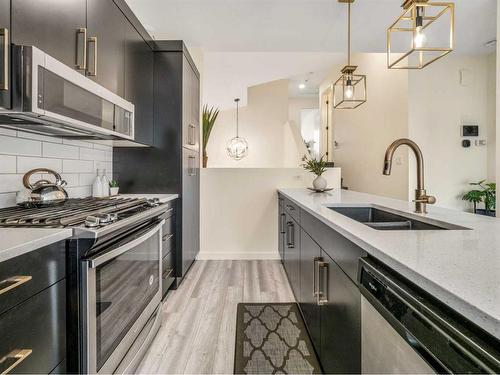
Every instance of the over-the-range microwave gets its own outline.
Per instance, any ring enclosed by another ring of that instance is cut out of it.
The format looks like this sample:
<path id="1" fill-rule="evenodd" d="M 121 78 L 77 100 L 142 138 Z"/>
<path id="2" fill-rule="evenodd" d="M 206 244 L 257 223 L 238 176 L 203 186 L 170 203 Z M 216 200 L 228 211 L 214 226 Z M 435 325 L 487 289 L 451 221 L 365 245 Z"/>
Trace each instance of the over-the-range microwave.
<path id="1" fill-rule="evenodd" d="M 12 108 L 0 108 L 0 126 L 17 129 L 40 134 L 79 139 L 95 139 L 134 140 L 134 105 L 80 73 L 33 46 L 12 46 L 12 70 L 11 74 L 12 84 Z"/>

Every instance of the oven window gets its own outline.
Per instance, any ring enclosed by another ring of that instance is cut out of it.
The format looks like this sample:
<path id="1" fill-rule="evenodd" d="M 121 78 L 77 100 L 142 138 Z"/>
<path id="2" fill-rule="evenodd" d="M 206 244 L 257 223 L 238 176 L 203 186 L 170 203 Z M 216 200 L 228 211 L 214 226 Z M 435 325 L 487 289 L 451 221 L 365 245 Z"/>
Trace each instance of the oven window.
<path id="1" fill-rule="evenodd" d="M 137 246 L 108 262 L 96 267 L 96 316 L 97 369 L 100 369 L 158 291 L 160 287 L 159 272 L 159 250 L 160 232 L 157 233 Z"/>

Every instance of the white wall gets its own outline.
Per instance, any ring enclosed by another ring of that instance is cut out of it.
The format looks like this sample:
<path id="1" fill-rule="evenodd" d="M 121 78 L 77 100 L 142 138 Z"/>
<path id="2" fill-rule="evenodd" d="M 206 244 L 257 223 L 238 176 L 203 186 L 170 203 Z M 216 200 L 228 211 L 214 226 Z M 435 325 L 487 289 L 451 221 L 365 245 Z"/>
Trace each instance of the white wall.
<path id="1" fill-rule="evenodd" d="M 367 74 L 367 102 L 354 110 L 333 110 L 332 121 L 335 137 L 339 147 L 334 150 L 333 158 L 336 166 L 341 167 L 345 186 L 352 190 L 370 193 L 378 195 L 402 199 L 408 199 L 408 170 L 407 161 L 408 153 L 406 149 L 398 150 L 395 155 L 395 161 L 391 177 L 382 175 L 383 161 L 386 149 L 395 139 L 408 136 L 408 76 L 406 71 L 394 70 L 387 70 L 386 54 L 353 54 L 353 63 L 359 66 L 357 74 Z M 320 92 L 326 90 L 331 84 L 339 78 L 342 65 L 336 65 L 332 70 L 324 84 L 320 87 Z"/>
<path id="2" fill-rule="evenodd" d="M 208 168 L 201 171 L 201 178 L 203 182 L 201 186 L 201 248 L 198 259 L 278 259 L 278 220 L 277 187 L 303 187 L 311 185 L 313 176 L 302 169 L 292 168 L 226 168 L 220 169 Z M 332 168 L 325 173 L 329 186 L 340 188 L 340 169 Z"/>
<path id="3" fill-rule="evenodd" d="M 16 192 L 24 189 L 22 182 L 23 175 L 30 170 L 42 167 L 51 169 L 61 174 L 63 179 L 68 183 L 66 190 L 71 198 L 90 197 L 92 184 L 95 177 L 97 168 L 105 169 L 109 179 L 112 175 L 112 147 L 90 142 L 63 140 L 59 138 L 42 136 L 13 130 L 0 128 L 0 208 L 16 205 Z M 48 176 L 46 175 L 35 175 L 31 178 L 33 182 Z"/>
<path id="4" fill-rule="evenodd" d="M 226 143 L 236 135 L 236 109 L 231 109 L 221 111 L 212 131 L 207 147 L 208 159 L 208 168 L 233 168 L 237 167 L 252 168 L 266 167 L 273 168 L 284 166 L 284 144 L 283 129 L 288 120 L 288 80 L 279 80 L 248 88 L 248 102 L 247 106 L 240 107 L 239 135 L 246 139 L 249 145 L 249 151 L 248 156 L 239 161 L 232 160 L 226 153 Z"/>
<path id="5" fill-rule="evenodd" d="M 438 206 L 464 210 L 471 209 L 470 204 L 461 199 L 464 193 L 471 188 L 468 184 L 484 179 L 495 180 L 494 166 L 495 162 L 495 56 L 485 54 L 472 56 L 452 54 L 419 71 L 409 71 L 409 135 L 421 148 L 425 158 L 425 182 L 428 193 L 436 196 Z M 467 124 L 479 124 L 479 138 L 469 138 L 473 145 L 469 148 L 462 148 L 461 126 Z M 410 191 L 416 188 L 416 168 L 411 157 L 410 168 Z M 478 139 L 487 141 L 487 146 L 476 146 L 474 141 Z M 460 71 L 463 71 L 468 82 L 464 85 L 460 81 Z"/>

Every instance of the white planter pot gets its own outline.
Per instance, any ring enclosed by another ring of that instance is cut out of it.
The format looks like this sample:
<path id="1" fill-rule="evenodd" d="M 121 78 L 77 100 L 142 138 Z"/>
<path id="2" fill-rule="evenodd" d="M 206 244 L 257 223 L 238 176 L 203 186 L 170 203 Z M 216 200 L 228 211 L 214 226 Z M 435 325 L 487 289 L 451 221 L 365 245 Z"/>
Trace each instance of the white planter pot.
<path id="1" fill-rule="evenodd" d="M 110 195 L 113 196 L 118 195 L 119 189 L 119 187 L 111 187 L 110 190 Z"/>
<path id="2" fill-rule="evenodd" d="M 327 180 L 322 176 L 317 176 L 313 181 L 313 187 L 316 189 L 325 189 L 327 186 Z"/>

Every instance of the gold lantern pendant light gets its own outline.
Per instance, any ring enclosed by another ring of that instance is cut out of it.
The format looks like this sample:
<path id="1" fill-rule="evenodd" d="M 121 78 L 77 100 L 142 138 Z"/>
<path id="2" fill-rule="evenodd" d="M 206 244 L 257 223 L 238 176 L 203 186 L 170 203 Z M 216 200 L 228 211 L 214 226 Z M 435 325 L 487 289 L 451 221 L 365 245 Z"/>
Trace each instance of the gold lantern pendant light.
<path id="1" fill-rule="evenodd" d="M 342 75 L 334 84 L 334 91 L 333 96 L 335 109 L 354 109 L 365 103 L 367 99 L 366 76 L 355 74 L 357 66 L 351 65 L 351 4 L 355 0 L 337 0 L 341 3 L 348 3 L 348 63 L 341 71 Z"/>
<path id="2" fill-rule="evenodd" d="M 235 160 L 239 161 L 248 155 L 248 145 L 247 141 L 243 138 L 239 137 L 239 103 L 240 99 L 237 98 L 234 100 L 236 104 L 236 137 L 232 138 L 227 144 L 226 149 L 228 156 Z"/>
<path id="3" fill-rule="evenodd" d="M 431 2 L 428 0 L 405 0 L 402 5 L 403 13 L 387 30 L 387 60 L 389 69 L 421 69 L 452 52 L 454 48 L 454 3 L 436 2 Z M 401 42 L 408 46 L 402 53 L 395 53 L 393 44 L 397 44 Z M 442 40 L 438 39 L 442 35 Z"/>

